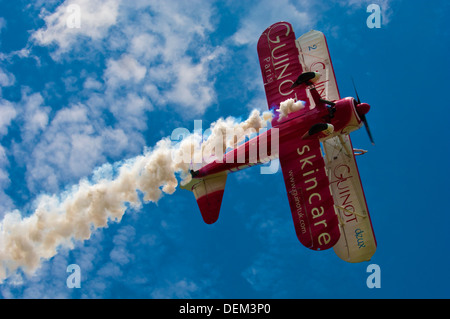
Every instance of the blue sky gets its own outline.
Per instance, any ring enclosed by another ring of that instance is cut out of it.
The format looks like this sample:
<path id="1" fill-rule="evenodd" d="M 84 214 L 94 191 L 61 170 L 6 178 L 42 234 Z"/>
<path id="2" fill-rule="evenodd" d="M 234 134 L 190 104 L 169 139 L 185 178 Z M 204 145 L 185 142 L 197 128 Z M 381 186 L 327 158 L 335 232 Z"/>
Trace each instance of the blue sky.
<path id="1" fill-rule="evenodd" d="M 445 94 L 448 83 L 450 36 L 445 20 L 450 12 L 447 1 L 426 2 L 397 0 L 307 1 L 142 1 L 103 0 L 55 1 L 1 1 L 0 10 L 0 219 L 16 209 L 24 217 L 33 215 L 40 195 L 60 194 L 84 178 L 90 178 L 98 167 L 134 158 L 179 127 L 194 130 L 194 120 L 203 120 L 204 129 L 220 117 L 247 118 L 252 109 L 267 110 L 256 49 L 258 37 L 271 24 L 283 20 L 291 23 L 298 37 L 311 29 L 321 30 L 327 37 L 341 96 L 354 96 L 351 78 L 355 80 L 360 97 L 372 105 L 368 118 L 376 143 L 373 147 L 362 129 L 352 135 L 353 146 L 370 150 L 358 163 L 379 248 L 369 263 L 349 264 L 342 261 L 332 251 L 314 252 L 303 247 L 296 238 L 281 172 L 261 176 L 258 166 L 229 176 L 219 219 L 215 225 L 204 225 L 192 193 L 178 189 L 172 195 L 164 194 L 157 203 L 144 203 L 140 209 L 127 209 L 120 222 L 111 220 L 106 227 L 96 229 L 89 240 L 75 241 L 72 248 L 60 247 L 52 258 L 42 261 L 33 276 L 18 269 L 0 285 L 0 298 L 448 298 L 449 268 L 447 189 L 449 144 L 445 138 L 448 113 Z M 381 29 L 368 29 L 366 7 L 372 3 L 380 4 L 383 15 Z M 65 10 L 69 4 L 78 4 L 81 9 L 81 28 L 67 28 Z M 366 284 L 369 264 L 378 264 L 381 270 L 381 289 L 369 289 Z M 81 288 L 67 288 L 67 269 L 70 264 L 80 265 Z"/>

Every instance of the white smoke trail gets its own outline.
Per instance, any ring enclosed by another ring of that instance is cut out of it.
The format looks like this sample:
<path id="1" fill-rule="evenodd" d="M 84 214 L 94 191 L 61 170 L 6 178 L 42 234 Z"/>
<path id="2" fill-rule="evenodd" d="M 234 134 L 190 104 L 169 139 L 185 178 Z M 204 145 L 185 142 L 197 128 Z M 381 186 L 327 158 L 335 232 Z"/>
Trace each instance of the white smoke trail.
<path id="1" fill-rule="evenodd" d="M 23 217 L 18 210 L 6 214 L 0 225 L 0 283 L 20 268 L 28 275 L 32 275 L 40 266 L 43 261 L 52 258 L 61 247 L 73 248 L 75 241 L 88 240 L 95 229 L 107 226 L 110 221 L 120 221 L 128 206 L 139 208 L 142 204 L 137 192 L 142 191 L 144 202 L 157 202 L 163 193 L 170 194 L 174 193 L 178 184 L 177 173 L 183 179 L 182 183 L 189 181 L 191 177 L 189 173 L 190 161 L 175 161 L 174 158 L 183 158 L 186 153 L 192 157 L 196 150 L 203 150 L 222 138 L 224 149 L 232 144 L 225 136 L 227 129 L 236 131 L 238 136 L 251 128 L 257 131 L 265 126 L 271 115 L 266 113 L 262 117 L 258 111 L 253 111 L 246 121 L 239 123 L 234 118 L 220 119 L 211 126 L 211 134 L 205 142 L 193 135 L 176 145 L 167 138 L 158 142 L 154 148 L 121 164 L 115 164 L 118 170 L 115 178 L 102 178 L 100 173 L 112 169 L 113 165 L 106 165 L 98 169 L 93 182 L 84 179 L 63 194 L 41 196 L 37 201 L 37 209 L 28 217 Z"/>
<path id="2" fill-rule="evenodd" d="M 289 113 L 295 112 L 305 107 L 305 102 L 300 100 L 296 101 L 294 99 L 290 98 L 281 103 L 280 104 L 280 108 L 276 110 L 280 113 L 279 120 L 280 121 L 285 117 L 287 117 Z"/>

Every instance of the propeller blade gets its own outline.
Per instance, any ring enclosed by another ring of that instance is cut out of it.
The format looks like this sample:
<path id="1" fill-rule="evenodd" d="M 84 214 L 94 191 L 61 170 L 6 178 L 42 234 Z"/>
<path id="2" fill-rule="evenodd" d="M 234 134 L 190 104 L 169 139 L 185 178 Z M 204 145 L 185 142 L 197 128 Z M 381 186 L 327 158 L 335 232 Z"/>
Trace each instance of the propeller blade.
<path id="1" fill-rule="evenodd" d="M 363 122 L 370 140 L 373 146 L 374 145 L 375 145 L 370 129 L 365 114 L 361 116 L 360 117 Z M 361 101 L 357 91 L 356 86 L 352 77 L 352 81 L 356 96 L 357 100 L 357 105 L 361 104 Z"/>
<path id="2" fill-rule="evenodd" d="M 372 136 L 368 123 L 368 122 L 365 115 L 364 114 L 361 118 L 361 120 L 362 120 L 364 124 L 370 140 L 373 146 L 374 144 L 375 146 L 375 143 Z"/>
<path id="3" fill-rule="evenodd" d="M 355 92 L 357 99 L 357 104 L 360 104 L 361 103 L 356 87 L 353 79 L 352 77 L 352 81 Z"/>

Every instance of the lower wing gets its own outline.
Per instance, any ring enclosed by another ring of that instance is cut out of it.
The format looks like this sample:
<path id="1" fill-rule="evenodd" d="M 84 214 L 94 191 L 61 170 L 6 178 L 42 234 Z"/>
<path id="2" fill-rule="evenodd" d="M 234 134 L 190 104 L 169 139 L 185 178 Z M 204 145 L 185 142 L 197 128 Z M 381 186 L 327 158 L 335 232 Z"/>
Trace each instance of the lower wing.
<path id="1" fill-rule="evenodd" d="M 293 220 L 297 236 L 300 242 L 305 246 L 314 250 L 323 250 L 328 249 L 334 246 L 340 237 L 340 233 L 338 219 L 334 209 L 334 205 L 333 198 L 330 192 L 329 182 L 325 169 L 319 141 L 317 139 L 309 140 L 304 140 L 296 136 L 292 138 L 284 141 L 280 141 L 280 160 Z"/>

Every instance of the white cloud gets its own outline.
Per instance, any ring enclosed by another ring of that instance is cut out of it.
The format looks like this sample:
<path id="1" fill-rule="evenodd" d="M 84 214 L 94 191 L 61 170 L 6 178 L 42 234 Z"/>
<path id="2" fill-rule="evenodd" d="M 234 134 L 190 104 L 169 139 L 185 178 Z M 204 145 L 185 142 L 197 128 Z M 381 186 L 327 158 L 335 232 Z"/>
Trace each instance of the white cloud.
<path id="1" fill-rule="evenodd" d="M 7 135 L 6 134 L 11 123 L 14 118 L 16 117 L 17 113 L 12 103 L 6 100 L 2 99 L 0 99 L 0 136 L 5 135 Z"/>
<path id="2" fill-rule="evenodd" d="M 174 74 L 174 84 L 172 89 L 165 94 L 165 99 L 168 101 L 174 102 L 181 106 L 189 107 L 192 113 L 197 115 L 203 113 L 207 106 L 211 105 L 216 100 L 215 92 L 212 86 L 210 85 L 207 74 L 210 60 L 206 59 L 194 65 L 188 58 L 187 60 L 177 62 L 173 69 Z"/>
<path id="3" fill-rule="evenodd" d="M 89 174 L 94 166 L 104 159 L 99 149 L 101 142 L 100 137 L 94 134 L 93 124 L 89 122 L 86 106 L 75 105 L 70 108 L 65 108 L 58 112 L 53 120 L 43 134 L 39 141 L 33 148 L 31 152 L 31 156 L 26 164 L 27 168 L 27 179 L 29 189 L 33 191 L 40 190 L 55 191 L 59 189 L 59 184 L 63 181 L 69 180 Z"/>
<path id="4" fill-rule="evenodd" d="M 57 47 L 53 52 L 53 59 L 71 58 L 70 53 L 84 56 L 89 55 L 83 48 L 89 45 L 89 51 L 96 55 L 100 52 L 107 57 L 106 67 L 102 76 L 106 84 L 104 90 L 106 102 L 114 105 L 124 86 L 128 88 L 127 92 L 136 96 L 151 98 L 151 104 L 166 108 L 168 103 L 174 104 L 187 115 L 201 114 L 216 101 L 214 86 L 214 70 L 225 52 L 223 48 L 214 47 L 208 43 L 207 33 L 214 31 L 213 18 L 214 9 L 209 1 L 203 0 L 187 1 L 144 1 L 122 2 L 118 0 L 89 0 L 71 1 L 67 0 L 52 13 L 46 11 L 42 13 L 46 26 L 34 32 L 31 38 L 41 45 L 47 46 L 53 44 Z M 81 28 L 68 28 L 66 24 L 68 18 L 67 7 L 72 4 L 78 4 L 81 10 Z M 85 83 L 85 88 L 98 90 L 102 87 L 94 80 Z M 89 39 L 88 43 L 82 40 L 82 36 Z"/>
<path id="5" fill-rule="evenodd" d="M 140 60 L 141 64 L 148 65 L 148 73 L 142 92 L 148 94 L 154 104 L 164 106 L 168 103 L 174 103 L 187 114 L 191 115 L 203 113 L 207 107 L 213 104 L 216 98 L 213 76 L 214 64 L 218 63 L 225 52 L 224 48 L 211 46 L 206 37 L 207 33 L 214 30 L 211 22 L 213 10 L 210 3 L 206 1 L 176 2 L 154 1 L 148 4 L 151 15 L 145 13 L 139 16 L 138 20 L 139 26 L 127 30 L 131 43 L 128 49 L 129 54 Z M 133 31 L 132 35 L 128 31 Z"/>
<path id="6" fill-rule="evenodd" d="M 28 143 L 32 141 L 35 136 L 39 134 L 45 129 L 47 125 L 49 120 L 48 115 L 51 108 L 43 106 L 44 100 L 40 93 L 34 93 L 27 96 L 27 90 L 22 91 L 22 99 L 19 103 L 19 107 L 21 110 L 21 118 L 23 118 L 23 125 L 21 125 L 22 136 L 24 143 Z"/>
<path id="7" fill-rule="evenodd" d="M 114 247 L 111 251 L 109 255 L 111 259 L 111 261 L 116 263 L 122 266 L 128 264 L 132 260 L 134 256 L 127 250 L 127 244 L 134 239 L 135 233 L 135 229 L 131 226 L 127 225 L 119 229 L 117 234 L 113 238 Z"/>
<path id="8" fill-rule="evenodd" d="M 88 77 L 84 82 L 83 84 L 83 88 L 87 90 L 92 90 L 97 91 L 101 89 L 103 84 L 91 77 Z"/>
<path id="9" fill-rule="evenodd" d="M 0 145 L 0 218 L 2 218 L 6 212 L 11 211 L 14 207 L 13 202 L 9 196 L 4 192 L 11 183 L 7 170 L 9 163 L 4 147 Z"/>
<path id="10" fill-rule="evenodd" d="M 15 83 L 15 79 L 14 75 L 0 68 L 0 86 L 6 87 L 9 86 L 13 85 Z"/>
<path id="11" fill-rule="evenodd" d="M 122 159 L 125 154 L 131 154 L 141 152 L 145 141 L 137 132 L 146 129 L 145 115 L 150 106 L 147 101 L 133 94 L 129 94 L 123 98 L 113 102 L 110 107 L 117 120 L 115 127 L 107 124 L 102 117 L 92 117 L 91 106 L 81 103 L 73 104 L 58 111 L 39 136 L 35 143 L 23 143 L 15 146 L 15 156 L 17 161 L 23 163 L 27 167 L 26 175 L 28 188 L 33 192 L 37 191 L 54 192 L 58 191 L 62 184 L 74 183 L 81 177 L 89 176 L 95 167 L 105 162 L 107 158 Z M 42 123 L 38 117 L 33 116 L 30 125 L 24 125 L 24 129 Z M 26 136 L 31 131 L 24 131 Z"/>
<path id="12" fill-rule="evenodd" d="M 156 57 L 162 53 L 160 49 L 158 38 L 154 35 L 145 32 L 135 35 L 137 36 L 132 37 L 130 46 L 129 51 L 131 55 L 139 59 L 142 59 L 146 61 L 153 61 Z"/>
<path id="13" fill-rule="evenodd" d="M 105 72 L 105 76 L 109 85 L 115 86 L 123 82 L 129 82 L 131 81 L 135 83 L 141 81 L 144 77 L 146 73 L 146 68 L 142 65 L 135 59 L 131 56 L 126 54 L 121 56 L 121 58 L 117 60 L 108 60 L 107 64 L 107 68 Z"/>
<path id="14" fill-rule="evenodd" d="M 11 149 L 17 164 L 25 166 L 26 170 L 25 174 L 28 187 L 31 192 L 56 192 L 64 183 L 74 183 L 80 178 L 91 174 L 92 170 L 100 164 L 104 163 L 107 158 L 122 159 L 124 155 L 132 155 L 141 152 L 144 144 L 144 139 L 140 133 L 146 129 L 146 114 L 152 107 L 148 100 L 131 93 L 121 98 L 108 94 L 102 98 L 86 103 L 75 103 L 60 109 L 50 118 L 50 107 L 46 107 L 44 99 L 40 93 L 31 93 L 29 87 L 22 90 L 22 99 L 18 102 L 12 103 L 5 100 L 0 100 L 0 136 L 7 134 L 10 125 L 14 119 L 21 133 L 21 142 L 13 141 Z M 106 106 L 114 116 L 114 124 L 108 124 L 102 116 Z M 94 81 L 88 90 L 98 88 L 99 82 Z"/>
<path id="15" fill-rule="evenodd" d="M 6 27 L 6 20 L 2 17 L 0 17 L 0 31 L 4 28 Z"/>
<path id="16" fill-rule="evenodd" d="M 102 39 L 107 33 L 109 28 L 116 23 L 118 14 L 120 0 L 67 0 L 62 4 L 53 13 L 49 13 L 45 9 L 41 14 L 47 26 L 38 30 L 32 35 L 32 39 L 41 45 L 48 45 L 56 43 L 59 49 L 57 53 L 65 52 L 70 49 L 72 45 L 76 45 L 81 35 L 91 39 L 96 40 Z M 76 12 L 69 10 L 74 5 L 78 6 L 80 17 L 80 27 L 72 26 L 70 22 Z"/>
<path id="17" fill-rule="evenodd" d="M 2 31 L 6 26 L 6 20 L 2 17 L 0 17 L 0 34 Z M 0 58 L 2 54 L 0 52 Z M 1 41 L 0 39 L 0 43 L 1 45 Z"/>
<path id="18" fill-rule="evenodd" d="M 167 282 L 165 286 L 160 288 L 155 289 L 152 293 L 151 297 L 157 299 L 189 298 L 192 298 L 192 296 L 199 288 L 195 283 L 195 282 L 184 279 L 174 282 Z"/>

